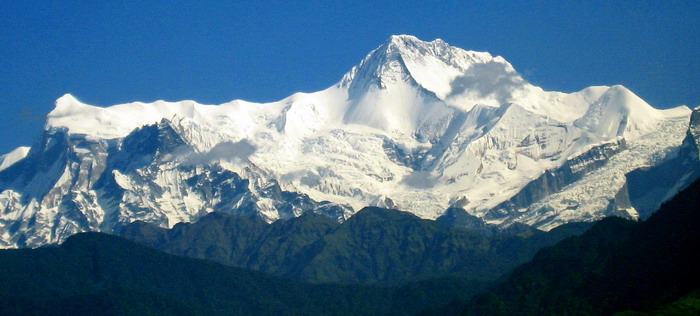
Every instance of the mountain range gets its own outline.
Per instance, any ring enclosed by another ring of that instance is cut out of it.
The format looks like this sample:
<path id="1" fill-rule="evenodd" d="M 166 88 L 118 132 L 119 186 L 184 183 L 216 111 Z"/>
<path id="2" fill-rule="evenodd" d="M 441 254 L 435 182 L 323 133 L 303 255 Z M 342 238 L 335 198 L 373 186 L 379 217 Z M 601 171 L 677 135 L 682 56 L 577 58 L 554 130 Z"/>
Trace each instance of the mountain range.
<path id="1" fill-rule="evenodd" d="M 33 247 L 62 242 L 75 233 L 89 231 L 116 232 L 136 220 L 169 229 L 182 222 L 195 222 L 213 212 L 257 217 L 269 223 L 311 212 L 327 216 L 338 222 L 347 221 L 365 205 L 399 209 L 426 219 L 436 219 L 452 208 L 462 208 L 485 225 L 504 229 L 522 223 L 546 231 L 571 222 L 593 221 L 612 215 L 633 219 L 645 219 L 664 201 L 697 178 L 697 115 L 685 106 L 664 110 L 655 109 L 623 86 L 594 86 L 572 93 L 546 91 L 527 82 L 503 57 L 453 47 L 441 40 L 426 42 L 406 34 L 390 37 L 327 90 L 311 93 L 298 93 L 277 102 L 259 104 L 238 100 L 216 106 L 187 101 L 120 104 L 105 108 L 84 104 L 69 94 L 58 99 L 44 129 L 30 149 L 20 148 L 0 158 L 0 248 Z M 668 172 L 680 161 L 690 168 Z"/>

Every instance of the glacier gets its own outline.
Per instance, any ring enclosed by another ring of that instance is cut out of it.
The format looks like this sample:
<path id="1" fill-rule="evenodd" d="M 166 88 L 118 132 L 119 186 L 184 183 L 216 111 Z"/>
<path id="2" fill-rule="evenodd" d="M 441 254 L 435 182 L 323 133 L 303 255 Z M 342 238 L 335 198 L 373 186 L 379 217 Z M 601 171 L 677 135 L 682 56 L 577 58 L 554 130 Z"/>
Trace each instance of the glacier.
<path id="1" fill-rule="evenodd" d="M 613 215 L 638 218 L 639 213 L 627 195 L 627 173 L 659 165 L 675 157 L 687 134 L 691 110 L 685 106 L 664 110 L 657 110 L 623 86 L 594 86 L 572 93 L 546 91 L 527 82 L 504 57 L 456 48 L 439 39 L 427 42 L 409 35 L 395 35 L 375 49 L 332 86 L 316 93 L 297 93 L 277 102 L 261 104 L 238 100 L 218 105 L 205 105 L 193 101 L 120 104 L 104 108 L 85 104 L 68 94 L 58 99 L 41 135 L 33 145 L 0 157 L 0 247 L 34 247 L 61 241 L 79 231 L 115 231 L 124 223 L 140 220 L 166 227 L 195 220 L 212 211 L 258 216 L 269 222 L 315 212 L 343 221 L 367 205 L 401 209 L 427 219 L 439 218 L 449 207 L 460 207 L 490 224 L 506 226 L 518 222 L 547 230 L 572 221 L 590 221 Z"/>

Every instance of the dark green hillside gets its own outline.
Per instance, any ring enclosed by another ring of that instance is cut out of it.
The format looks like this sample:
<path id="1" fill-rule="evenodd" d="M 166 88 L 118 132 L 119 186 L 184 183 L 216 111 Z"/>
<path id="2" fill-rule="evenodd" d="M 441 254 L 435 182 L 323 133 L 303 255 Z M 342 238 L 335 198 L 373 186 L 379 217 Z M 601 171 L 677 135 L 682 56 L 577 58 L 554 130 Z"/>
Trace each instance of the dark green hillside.
<path id="1" fill-rule="evenodd" d="M 483 285 L 456 279 L 434 280 L 408 284 L 401 287 L 388 288 L 353 285 L 314 285 L 199 260 L 169 255 L 114 236 L 97 233 L 86 233 L 72 236 L 63 245 L 38 249 L 0 250 L 0 315 L 35 315 L 76 314 L 123 315 L 149 314 L 202 315 L 292 315 L 304 314 L 313 315 L 353 315 L 410 314 L 438 304 L 445 304 L 452 293 L 459 293 L 464 299 L 475 293 Z"/>
<path id="2" fill-rule="evenodd" d="M 551 232 L 544 232 L 528 227 L 497 234 L 460 228 L 456 225 L 421 219 L 412 214 L 399 211 L 367 207 L 340 225 L 323 215 L 308 214 L 286 221 L 277 221 L 269 226 L 256 219 L 213 213 L 193 224 L 179 224 L 168 230 L 141 223 L 133 224 L 124 228 L 121 236 L 173 254 L 211 260 L 228 265 L 262 271 L 291 278 L 319 283 L 337 282 L 348 283 L 373 283 L 394 284 L 450 275 L 476 280 L 493 280 L 514 267 L 531 259 L 539 248 L 551 245 L 566 237 L 583 232 L 589 225 L 576 224 L 566 225 Z M 465 210 L 454 209 L 451 213 L 460 217 Z"/>
<path id="3" fill-rule="evenodd" d="M 700 255 L 700 182 L 696 182 L 665 204 L 645 222 L 638 223 L 616 218 L 608 218 L 598 223 L 581 236 L 569 238 L 554 246 L 540 251 L 532 261 L 517 268 L 496 287 L 473 299 L 465 312 L 477 315 L 511 315 L 515 314 L 532 315 L 602 315 L 625 310 L 650 311 L 671 303 L 700 287 L 700 266 L 697 259 Z M 695 304 L 690 298 L 686 303 Z"/>

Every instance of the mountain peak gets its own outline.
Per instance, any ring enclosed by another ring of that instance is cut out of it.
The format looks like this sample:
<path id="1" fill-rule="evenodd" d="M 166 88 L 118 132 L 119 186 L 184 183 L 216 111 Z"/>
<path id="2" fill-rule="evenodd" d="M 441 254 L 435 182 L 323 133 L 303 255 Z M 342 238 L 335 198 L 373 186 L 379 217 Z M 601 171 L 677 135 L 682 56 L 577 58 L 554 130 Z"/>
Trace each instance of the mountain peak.
<path id="1" fill-rule="evenodd" d="M 439 47 L 445 49 L 450 47 L 447 43 L 440 39 L 436 39 L 432 41 L 424 41 L 412 35 L 401 34 L 403 35 L 391 35 L 378 50 L 381 51 L 384 46 L 387 52 L 392 51 L 399 53 L 410 53 L 411 50 L 436 48 Z"/>
<path id="2" fill-rule="evenodd" d="M 62 96 L 55 101 L 55 107 L 49 115 L 60 115 L 63 113 L 68 112 L 73 110 L 77 107 L 81 107 L 83 104 L 72 95 L 67 93 Z"/>
<path id="3" fill-rule="evenodd" d="M 691 111 L 686 107 L 681 107 L 663 110 L 655 109 L 634 93 L 622 85 L 614 85 L 602 94 L 598 100 L 591 105 L 583 116 L 575 121 L 576 125 L 604 138 L 610 138 L 623 136 L 628 140 L 638 138 L 657 129 L 660 122 L 670 118 L 678 118 L 687 117 Z"/>
<path id="4" fill-rule="evenodd" d="M 452 91 L 452 85 L 455 79 L 464 75 L 476 64 L 498 64 L 500 69 L 507 72 L 515 73 L 514 69 L 506 60 L 499 56 L 494 57 L 489 52 L 482 52 L 470 51 L 455 47 L 440 39 L 436 39 L 432 41 L 424 41 L 412 35 L 392 35 L 380 46 L 371 52 L 343 78 L 339 85 L 348 87 L 352 95 L 362 94 L 370 89 L 386 89 L 398 83 L 407 82 L 424 89 L 444 100 Z"/>
<path id="5" fill-rule="evenodd" d="M 56 100 L 56 102 L 57 104 L 62 103 L 68 103 L 79 102 L 74 96 L 69 93 L 66 93 L 61 97 Z"/>
<path id="6" fill-rule="evenodd" d="M 392 35 L 387 39 L 387 43 L 399 43 L 407 41 L 420 42 L 425 42 L 412 35 L 406 34 L 395 34 L 397 35 Z"/>

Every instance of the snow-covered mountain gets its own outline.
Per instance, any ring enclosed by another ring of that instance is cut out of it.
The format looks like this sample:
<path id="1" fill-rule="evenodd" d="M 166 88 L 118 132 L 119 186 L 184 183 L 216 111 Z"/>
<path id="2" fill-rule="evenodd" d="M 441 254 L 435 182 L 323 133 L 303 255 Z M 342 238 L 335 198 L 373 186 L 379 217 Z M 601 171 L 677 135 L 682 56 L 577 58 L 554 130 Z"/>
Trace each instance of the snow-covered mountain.
<path id="1" fill-rule="evenodd" d="M 195 221 L 208 212 L 221 211 L 236 214 L 257 214 L 269 222 L 310 211 L 328 215 L 342 221 L 366 205 L 398 208 L 425 218 L 436 219 L 449 207 L 460 207 L 492 224 L 505 225 L 520 221 L 546 230 L 570 221 L 593 220 L 614 214 L 635 218 L 639 215 L 634 206 L 625 200 L 626 174 L 640 168 L 650 168 L 675 157 L 687 131 L 690 109 L 684 107 L 667 110 L 655 109 L 623 86 L 595 86 L 573 93 L 550 92 L 527 83 L 503 57 L 452 47 L 440 39 L 426 43 L 410 35 L 392 36 L 328 89 L 313 93 L 297 93 L 281 101 L 259 104 L 238 100 L 219 105 L 202 105 L 193 101 L 120 104 L 106 108 L 87 105 L 68 94 L 58 99 L 47 121 L 45 131 L 28 152 L 22 150 L 0 157 L 0 247 L 35 246 L 59 241 L 76 232 L 88 230 L 110 231 L 129 221 L 142 220 L 169 227 L 179 222 Z"/>

